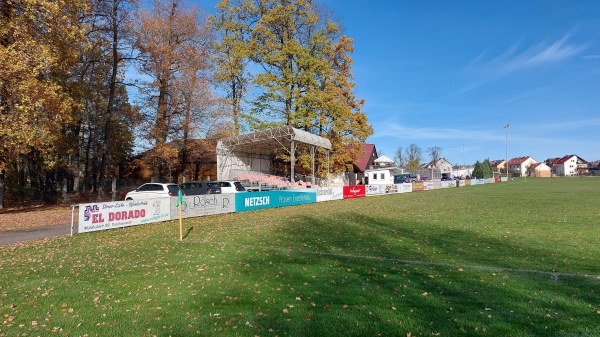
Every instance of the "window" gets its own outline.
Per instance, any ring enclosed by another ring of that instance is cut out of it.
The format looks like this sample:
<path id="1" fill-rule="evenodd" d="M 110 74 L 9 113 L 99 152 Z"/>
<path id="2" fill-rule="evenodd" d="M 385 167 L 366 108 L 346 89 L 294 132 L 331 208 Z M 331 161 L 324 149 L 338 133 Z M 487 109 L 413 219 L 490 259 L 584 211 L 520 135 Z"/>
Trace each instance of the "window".
<path id="1" fill-rule="evenodd" d="M 385 179 L 385 173 L 381 173 L 380 175 L 380 179 L 383 180 Z"/>
<path id="2" fill-rule="evenodd" d="M 147 184 L 142 186 L 137 190 L 140 191 L 149 191 L 153 190 L 153 184 Z"/>

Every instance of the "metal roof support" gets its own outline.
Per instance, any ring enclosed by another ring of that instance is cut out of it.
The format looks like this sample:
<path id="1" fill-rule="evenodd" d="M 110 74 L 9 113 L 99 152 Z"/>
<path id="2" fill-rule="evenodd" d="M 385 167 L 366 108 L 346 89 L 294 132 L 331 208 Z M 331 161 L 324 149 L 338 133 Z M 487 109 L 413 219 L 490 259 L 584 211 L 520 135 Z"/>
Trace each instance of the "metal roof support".
<path id="1" fill-rule="evenodd" d="M 290 144 L 290 170 L 291 174 L 290 175 L 290 179 L 292 183 L 292 186 L 296 183 L 294 169 L 295 163 L 295 143 L 293 139 L 293 137 Z"/>
<path id="2" fill-rule="evenodd" d="M 311 176 L 311 181 L 312 185 L 310 186 L 314 186 L 315 184 L 315 147 L 313 146 L 310 147 L 311 163 L 311 171 L 312 169 Z"/>
<path id="3" fill-rule="evenodd" d="M 248 165 L 252 166 L 253 159 L 258 158 L 265 158 L 274 152 L 272 151 L 277 148 L 283 148 L 290 153 L 291 175 L 291 179 L 294 179 L 294 172 L 296 148 L 299 142 L 310 146 L 323 148 L 327 150 L 327 156 L 328 174 L 329 172 L 329 152 L 331 149 L 331 143 L 328 139 L 288 126 L 284 127 L 261 131 L 249 134 L 230 137 L 220 139 L 217 143 L 217 155 L 218 179 L 222 180 L 229 179 L 232 170 L 245 169 Z M 245 163 L 239 158 L 235 158 L 239 154 L 243 154 L 243 158 L 249 160 Z"/>

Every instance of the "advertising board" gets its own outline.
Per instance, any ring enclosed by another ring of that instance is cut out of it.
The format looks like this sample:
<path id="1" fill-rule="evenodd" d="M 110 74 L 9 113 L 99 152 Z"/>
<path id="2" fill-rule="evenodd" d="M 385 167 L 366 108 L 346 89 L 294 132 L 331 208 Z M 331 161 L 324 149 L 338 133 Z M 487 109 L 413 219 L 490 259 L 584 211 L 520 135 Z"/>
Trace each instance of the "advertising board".
<path id="1" fill-rule="evenodd" d="M 206 195 L 183 196 L 182 211 L 182 217 L 185 218 L 235 212 L 235 198 L 234 194 L 210 194 Z M 170 213 L 172 219 L 179 219 L 179 208 L 176 206 L 177 198 L 171 198 Z"/>
<path id="2" fill-rule="evenodd" d="M 341 186 L 337 186 L 335 187 L 326 187 L 320 188 L 315 190 L 317 199 L 317 202 L 319 202 L 337 200 L 343 199 L 343 187 Z"/>
<path id="3" fill-rule="evenodd" d="M 235 212 L 241 212 L 262 209 L 279 207 L 313 203 L 317 201 L 317 198 L 315 190 L 278 190 L 276 191 L 269 191 L 245 193 L 239 193 L 235 194 Z"/>
<path id="4" fill-rule="evenodd" d="M 371 185 L 366 185 L 365 189 L 366 193 L 366 195 L 381 194 L 387 193 L 386 192 L 386 185 L 380 184 L 375 184 Z"/>
<path id="5" fill-rule="evenodd" d="M 412 185 L 412 191 L 423 191 L 424 189 L 424 187 L 423 182 L 413 182 Z"/>
<path id="6" fill-rule="evenodd" d="M 136 200 L 83 204 L 79 205 L 79 215 L 78 232 L 82 233 L 108 229 L 126 227 L 162 221 L 170 220 L 170 199 L 177 199 L 175 198 L 157 198 L 159 199 Z"/>
<path id="7" fill-rule="evenodd" d="M 343 189 L 343 197 L 344 199 L 355 198 L 362 198 L 366 196 L 366 190 L 365 185 L 357 185 L 353 186 L 344 186 Z"/>
<path id="8" fill-rule="evenodd" d="M 398 192 L 401 193 L 407 193 L 412 192 L 412 183 L 403 183 L 401 184 L 396 184 Z"/>

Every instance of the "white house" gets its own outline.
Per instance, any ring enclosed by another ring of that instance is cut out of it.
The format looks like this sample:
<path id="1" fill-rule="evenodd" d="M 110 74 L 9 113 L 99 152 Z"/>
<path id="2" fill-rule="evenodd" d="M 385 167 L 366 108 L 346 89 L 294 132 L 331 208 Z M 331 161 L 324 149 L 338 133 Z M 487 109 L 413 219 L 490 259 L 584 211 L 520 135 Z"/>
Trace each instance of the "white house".
<path id="1" fill-rule="evenodd" d="M 394 161 L 384 155 L 374 160 L 376 165 L 370 167 L 364 171 L 365 176 L 367 179 L 366 183 L 370 185 L 377 185 L 381 184 L 390 185 L 394 183 L 393 175 L 399 173 L 400 169 L 394 166 Z"/>
<path id="2" fill-rule="evenodd" d="M 438 170 L 440 175 L 440 177 L 447 176 L 452 176 L 453 170 L 453 165 L 448 161 L 444 158 L 439 158 L 441 159 L 434 160 L 422 166 L 422 169 L 427 170 Z M 429 178 L 433 178 L 435 177 L 431 177 Z"/>
<path id="3" fill-rule="evenodd" d="M 576 155 L 568 155 L 559 159 L 555 162 L 553 167 L 555 173 L 559 176 L 575 176 L 581 173 L 586 173 L 588 164 L 585 160 Z"/>
<path id="4" fill-rule="evenodd" d="M 526 175 L 528 168 L 534 164 L 538 163 L 536 160 L 529 156 L 519 157 L 510 159 L 508 163 L 508 172 L 518 175 L 522 177 Z"/>

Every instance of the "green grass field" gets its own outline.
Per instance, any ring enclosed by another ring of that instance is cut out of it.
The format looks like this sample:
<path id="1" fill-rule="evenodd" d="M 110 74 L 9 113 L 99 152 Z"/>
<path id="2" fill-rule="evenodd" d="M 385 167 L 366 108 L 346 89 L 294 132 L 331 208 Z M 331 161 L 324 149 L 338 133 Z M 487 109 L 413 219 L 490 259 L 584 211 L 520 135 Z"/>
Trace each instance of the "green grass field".
<path id="1" fill-rule="evenodd" d="M 330 202 L 309 205 L 183 220 L 187 235 L 181 243 L 177 221 L 86 234 L 0 248 L 0 336 L 360 336 L 600 336 L 600 178 L 531 179 L 476 186 Z"/>

